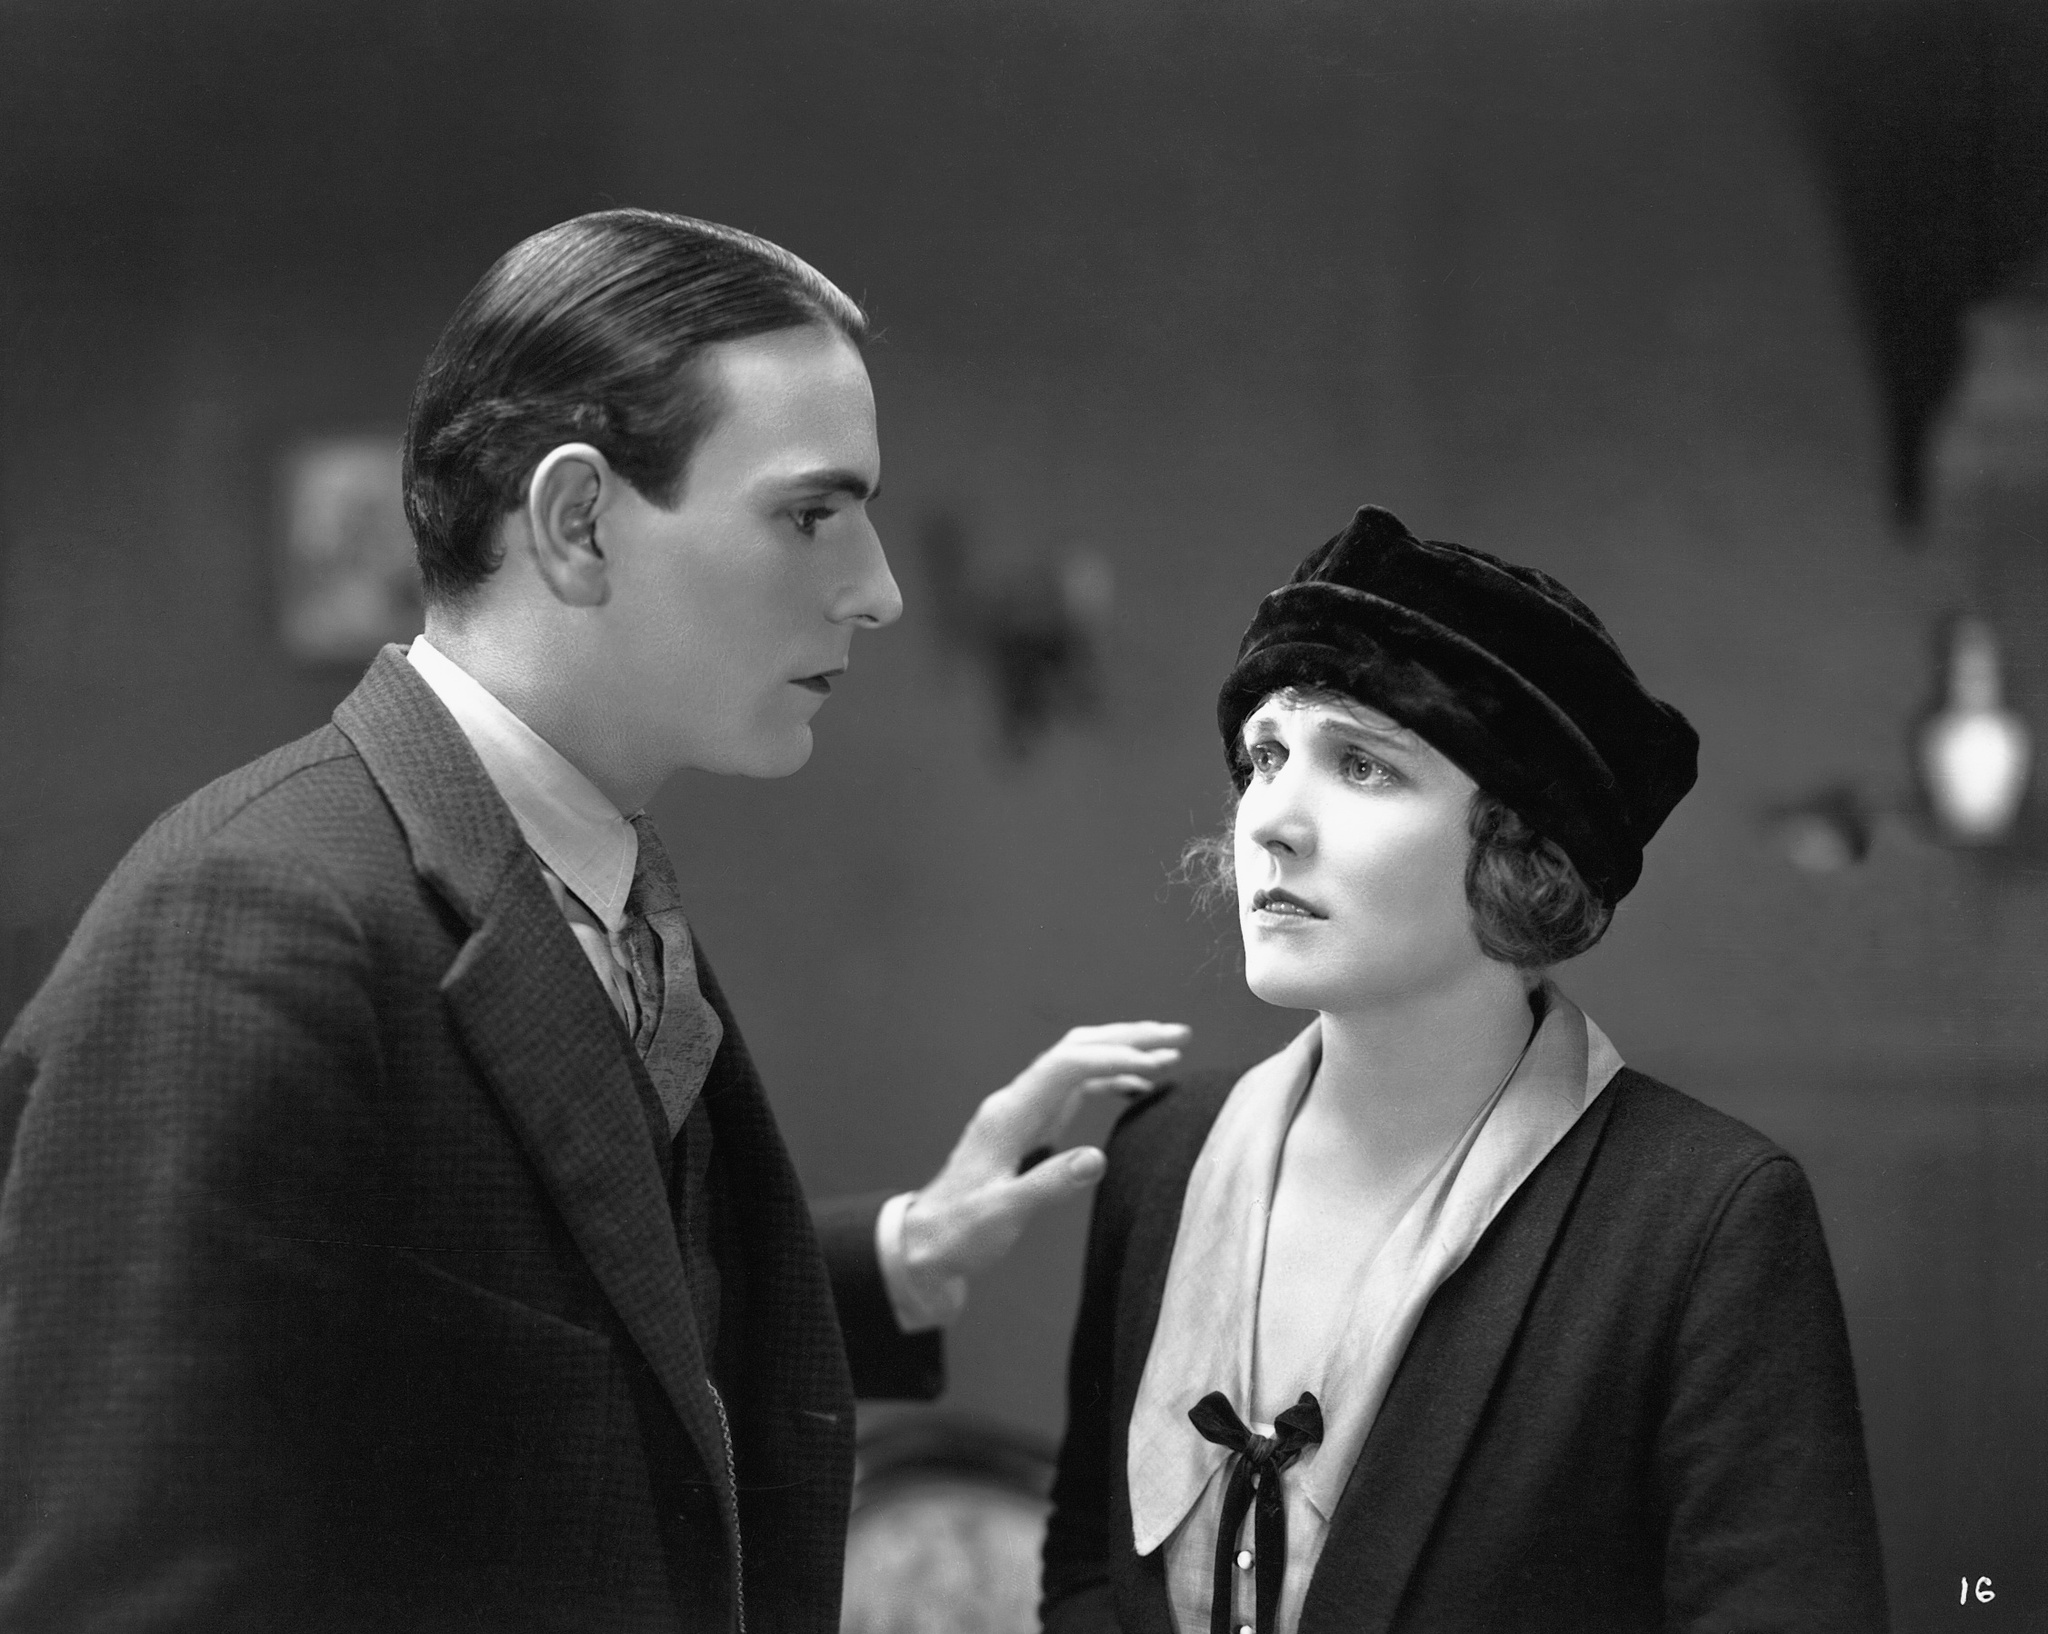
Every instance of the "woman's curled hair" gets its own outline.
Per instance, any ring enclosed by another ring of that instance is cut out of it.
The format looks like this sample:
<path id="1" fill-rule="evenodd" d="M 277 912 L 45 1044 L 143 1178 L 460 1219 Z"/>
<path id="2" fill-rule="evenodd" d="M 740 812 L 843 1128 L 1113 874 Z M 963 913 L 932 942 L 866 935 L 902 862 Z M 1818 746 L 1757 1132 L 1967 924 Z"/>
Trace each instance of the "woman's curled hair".
<path id="1" fill-rule="evenodd" d="M 1526 969 L 1544 968 L 1570 959 L 1595 947 L 1611 922 L 1612 910 L 1586 882 L 1559 846 L 1540 835 L 1504 802 L 1483 790 L 1474 791 L 1467 822 L 1472 842 L 1465 873 L 1466 897 L 1472 909 L 1475 934 L 1483 951 L 1490 957 Z"/>

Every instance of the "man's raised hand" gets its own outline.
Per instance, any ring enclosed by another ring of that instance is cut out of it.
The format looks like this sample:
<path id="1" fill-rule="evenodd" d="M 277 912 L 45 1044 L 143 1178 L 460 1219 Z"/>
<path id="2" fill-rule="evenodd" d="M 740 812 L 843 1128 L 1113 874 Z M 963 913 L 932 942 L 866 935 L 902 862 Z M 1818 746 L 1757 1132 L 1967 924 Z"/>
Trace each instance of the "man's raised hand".
<path id="1" fill-rule="evenodd" d="M 1191 1030 L 1177 1023 L 1130 1022 L 1073 1028 L 1010 1083 L 983 1099 L 939 1174 L 909 1200 L 902 1223 L 905 1269 L 918 1284 L 933 1288 L 976 1275 L 1004 1258 L 1036 1210 L 1091 1188 L 1104 1172 L 1106 1160 L 1098 1148 L 1081 1146 L 1028 1165 L 1025 1160 L 1055 1143 L 1085 1098 L 1107 1094 L 1141 1092 L 1153 1087 L 1155 1076 L 1176 1064 Z"/>

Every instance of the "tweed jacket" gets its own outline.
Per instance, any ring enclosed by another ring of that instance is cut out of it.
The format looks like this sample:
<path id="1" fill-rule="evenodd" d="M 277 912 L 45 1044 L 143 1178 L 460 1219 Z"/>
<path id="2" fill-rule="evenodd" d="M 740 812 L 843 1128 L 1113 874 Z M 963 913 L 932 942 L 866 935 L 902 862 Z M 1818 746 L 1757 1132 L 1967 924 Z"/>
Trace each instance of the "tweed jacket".
<path id="1" fill-rule="evenodd" d="M 1603 1634 L 1607 1631 L 1882 1631 L 1886 1615 L 1876 1528 L 1844 1320 L 1812 1195 L 1796 1162 L 1751 1129 L 1625 1067 L 1512 1198 L 1425 1310 L 1341 1498 L 1302 1609 L 1301 1634 Z M 1138 1103 L 1119 1124 L 1095 1207 L 1069 1375 L 1069 1418 L 1044 1556 L 1046 1634 L 1173 1634 L 1160 1552 L 1136 1557 L 1125 1477 L 1127 1428 L 1159 1312 L 1187 1178 L 1235 1076 L 1196 1077 Z M 1187 1380 L 1190 1403 L 1210 1384 Z"/>
<path id="2" fill-rule="evenodd" d="M 216 782 L 158 820 L 102 888 L 54 970 L 0 1047 L 0 1628 L 193 1630 L 724 1629 L 835 1630 L 851 1477 L 854 1392 L 932 1395 L 941 1381 L 938 1339 L 897 1334 L 871 1247 L 877 1198 L 822 1210 L 815 1229 L 735 1021 L 706 962 L 700 968 L 725 1036 L 703 1090 L 712 1142 L 704 1195 L 687 1198 L 648 1076 L 479 761 L 424 681 L 389 647 L 326 727 Z M 677 1221 L 699 1221 L 719 1269 L 716 1317 L 693 1308 Z"/>

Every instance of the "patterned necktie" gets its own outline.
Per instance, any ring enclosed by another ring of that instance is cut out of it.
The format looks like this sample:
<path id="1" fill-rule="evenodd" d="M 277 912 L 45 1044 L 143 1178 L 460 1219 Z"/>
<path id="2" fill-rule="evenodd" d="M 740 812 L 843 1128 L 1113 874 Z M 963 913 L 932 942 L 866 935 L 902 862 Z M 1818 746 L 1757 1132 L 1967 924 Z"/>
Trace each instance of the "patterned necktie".
<path id="1" fill-rule="evenodd" d="M 1274 1436 L 1256 1436 L 1243 1424 L 1224 1393 L 1215 1390 L 1189 1410 L 1189 1419 L 1204 1438 L 1229 1449 L 1228 1479 L 1217 1533 L 1211 1609 L 1211 1634 L 1229 1634 L 1233 1597 L 1232 1569 L 1244 1516 L 1256 1501 L 1254 1549 L 1256 1634 L 1273 1634 L 1285 1569 L 1285 1510 L 1279 1475 L 1296 1461 L 1307 1447 L 1322 1442 L 1324 1422 L 1316 1396 L 1305 1391 L 1297 1403 L 1277 1417 Z"/>
<path id="2" fill-rule="evenodd" d="M 656 831 L 644 814 L 631 819 L 638 838 L 638 854 L 620 939 L 629 961 L 637 1013 L 634 1042 L 646 1065 L 673 1136 L 680 1129 L 704 1082 L 723 1037 L 721 1020 L 700 989 L 691 933 L 681 906 L 675 873 Z"/>

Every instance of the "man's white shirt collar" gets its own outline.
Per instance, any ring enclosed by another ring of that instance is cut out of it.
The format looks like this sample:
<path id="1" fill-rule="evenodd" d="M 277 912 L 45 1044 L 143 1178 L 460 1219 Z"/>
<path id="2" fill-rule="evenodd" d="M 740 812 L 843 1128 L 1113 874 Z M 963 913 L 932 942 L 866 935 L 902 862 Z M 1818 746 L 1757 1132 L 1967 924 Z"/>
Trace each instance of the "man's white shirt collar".
<path id="1" fill-rule="evenodd" d="M 469 674 L 420 636 L 413 640 L 406 656 L 447 709 L 478 755 L 490 779 L 511 810 L 529 847 L 613 936 L 621 929 L 637 860 L 638 837 L 630 822 L 583 773 Z"/>
<path id="2" fill-rule="evenodd" d="M 637 860 L 638 836 L 631 824 L 590 780 L 476 680 L 421 636 L 410 644 L 408 660 L 453 716 L 543 866 L 600 921 L 612 945 L 609 951 L 587 942 L 564 901 L 556 896 L 592 966 L 632 1029 L 631 979 L 617 973 L 619 936 Z M 899 1325 L 906 1334 L 943 1326 L 956 1318 L 967 1297 L 964 1276 L 916 1277 L 909 1269 L 902 1240 L 909 1193 L 891 1198 L 878 1215 L 876 1245 L 881 1275 Z"/>

